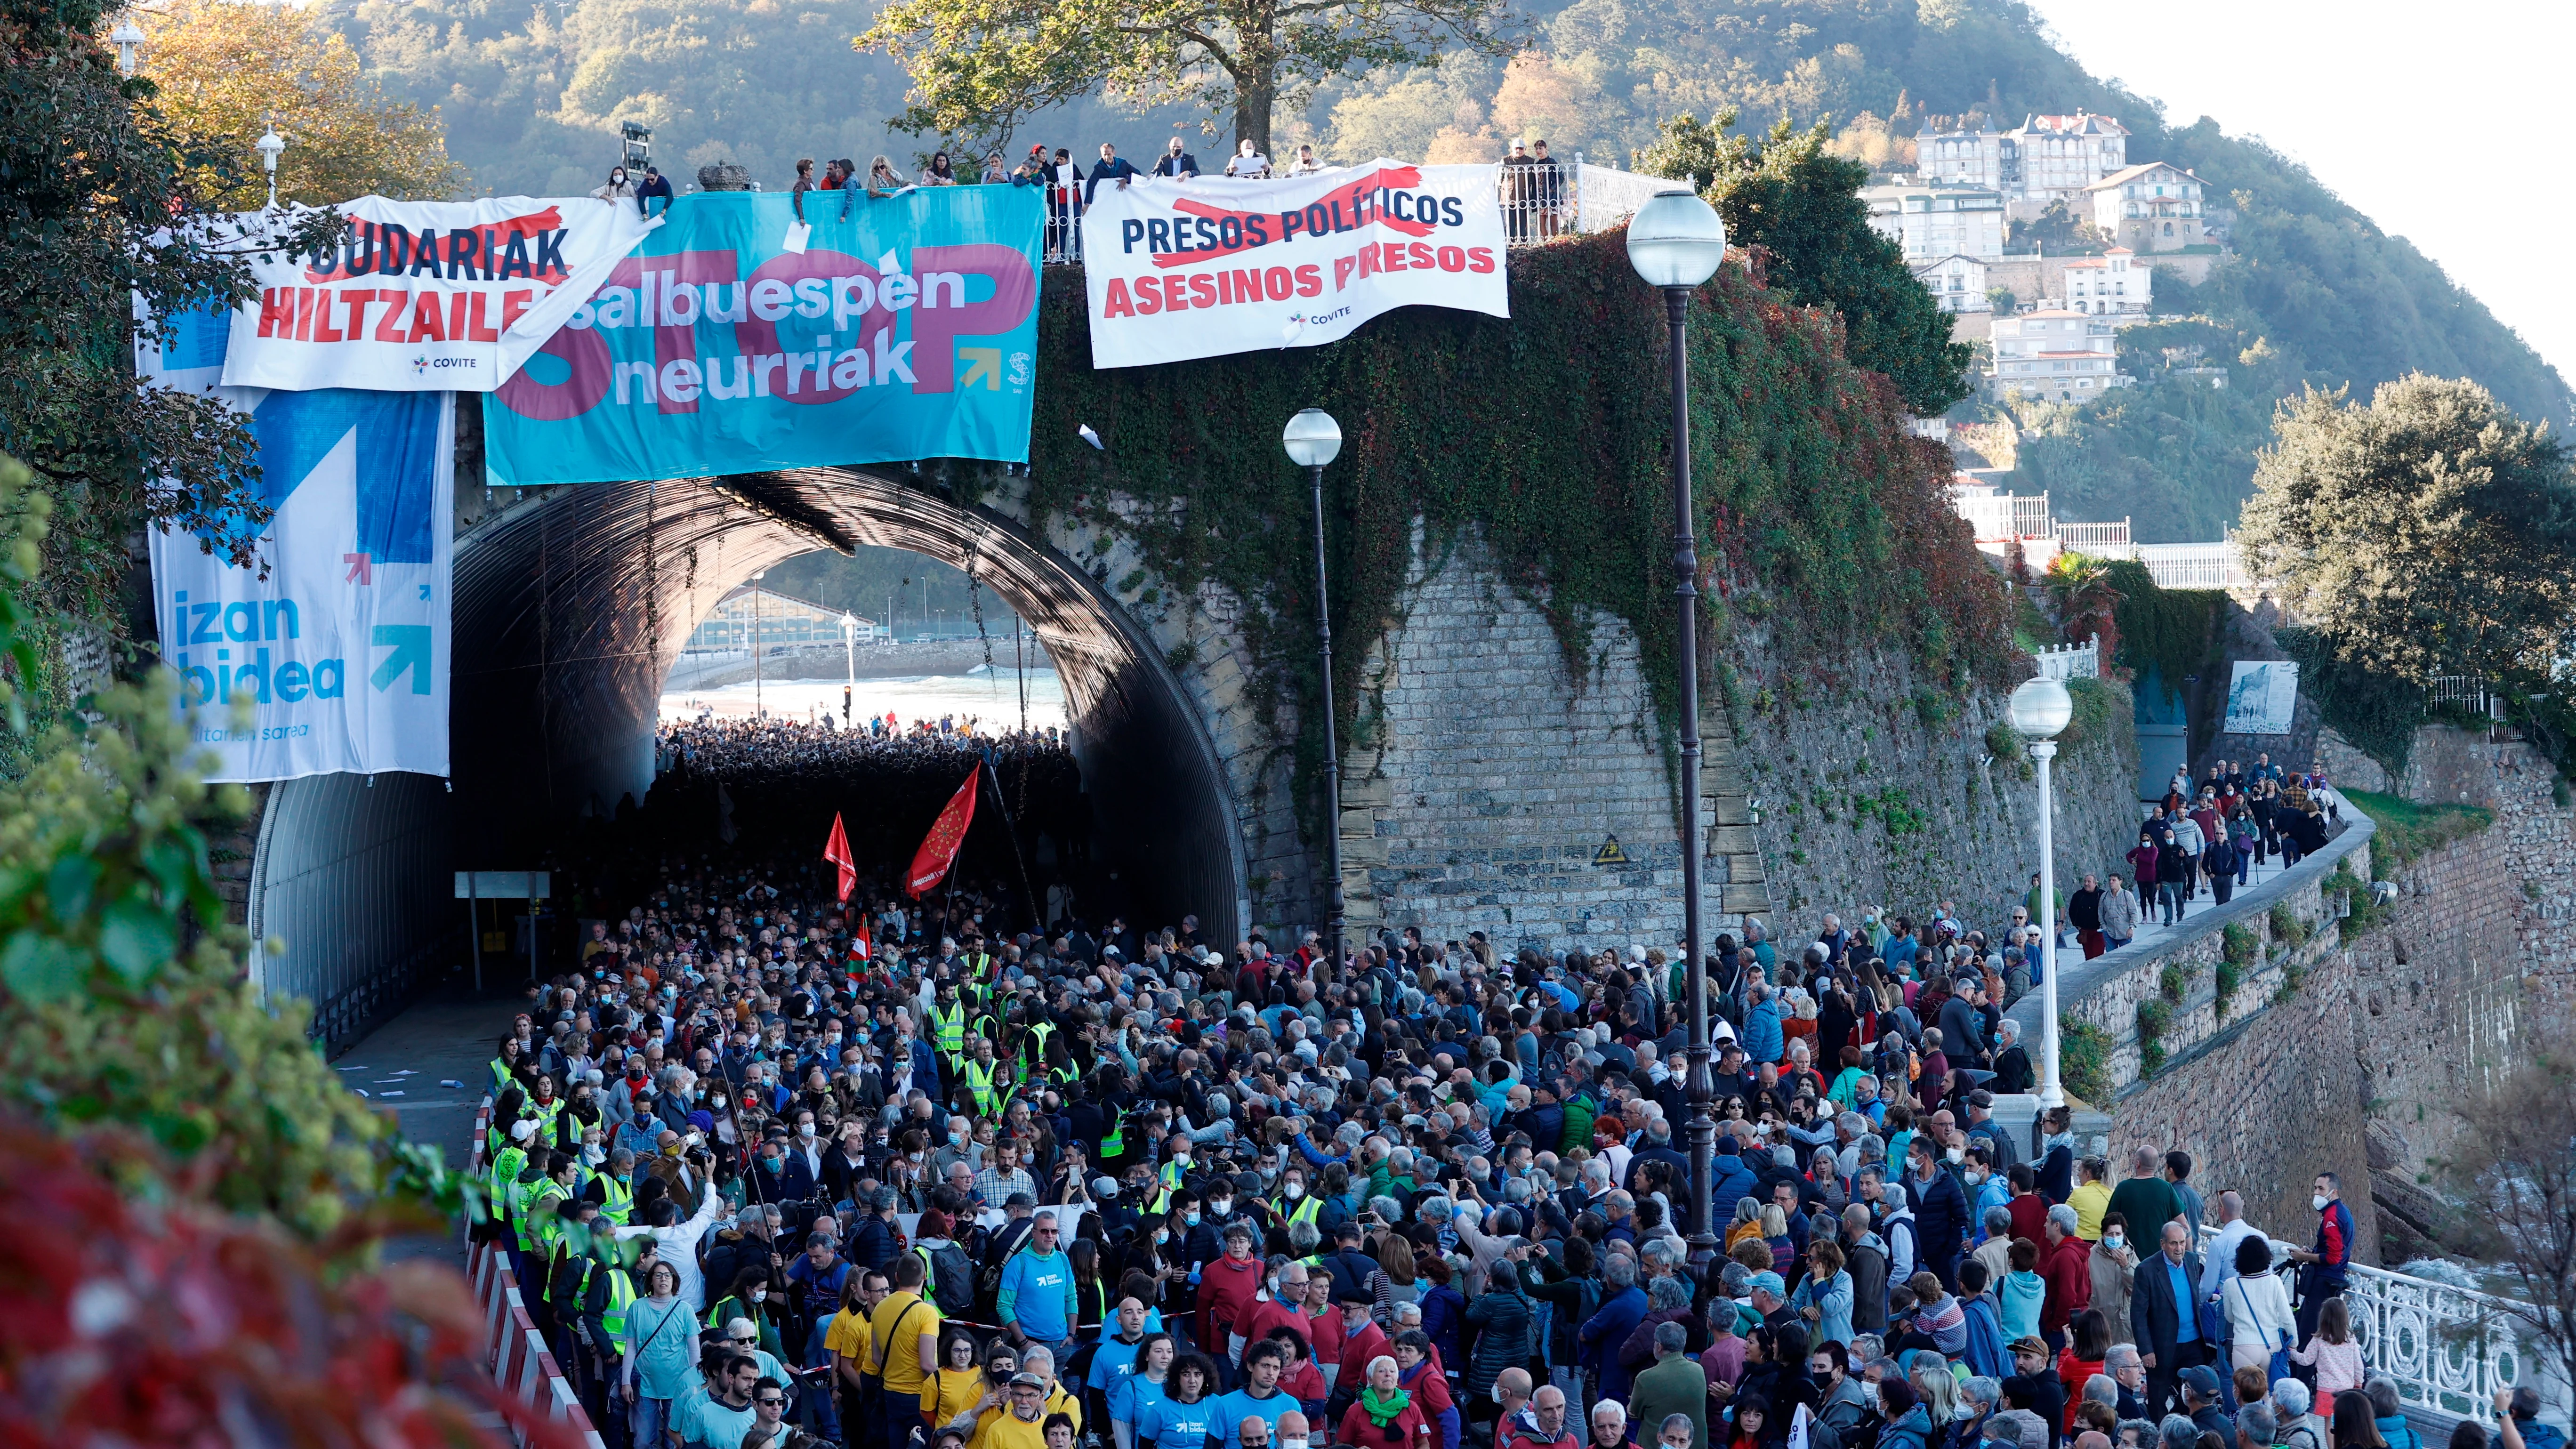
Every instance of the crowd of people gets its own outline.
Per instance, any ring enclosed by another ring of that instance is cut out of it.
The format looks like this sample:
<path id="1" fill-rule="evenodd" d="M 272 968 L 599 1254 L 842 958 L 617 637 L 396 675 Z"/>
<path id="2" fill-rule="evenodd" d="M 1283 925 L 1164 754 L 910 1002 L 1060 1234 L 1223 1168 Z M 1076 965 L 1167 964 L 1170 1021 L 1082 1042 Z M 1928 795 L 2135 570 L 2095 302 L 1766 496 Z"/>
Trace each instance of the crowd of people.
<path id="1" fill-rule="evenodd" d="M 2178 771 L 2154 813 L 2142 823 L 2138 843 L 2127 855 L 2137 888 L 2138 913 L 2160 912 L 2161 924 L 2170 927 L 2186 917 L 2191 904 L 2206 890 L 2216 905 L 2226 905 L 2254 868 L 2276 855 L 2286 869 L 2323 846 L 2340 814 L 2321 760 L 2302 773 L 2288 771 L 2262 754 L 2253 762 L 2214 762 L 2196 789 L 2187 772 Z"/>
<path id="2" fill-rule="evenodd" d="M 1049 261 L 1079 261 L 1081 244 L 1078 221 L 1104 183 L 1122 187 L 1144 177 L 1195 179 L 1203 175 L 1198 157 L 1177 134 L 1144 172 L 1109 143 L 1099 145 L 1097 161 L 1087 169 L 1069 147 L 1033 143 L 1015 163 L 999 148 L 988 151 L 979 166 L 969 156 L 963 168 L 947 150 L 933 151 L 917 173 L 908 174 L 886 155 L 876 155 L 864 170 L 850 157 L 825 161 L 818 177 L 813 158 L 800 159 L 789 187 L 797 220 L 810 221 L 807 198 L 815 192 L 839 194 L 840 202 L 831 219 L 847 220 L 865 200 L 890 198 L 915 188 L 961 185 L 1024 185 L 1042 188 L 1049 208 L 1044 250 Z M 1546 139 L 1512 140 L 1502 161 L 1496 194 L 1513 244 L 1553 239 L 1571 219 L 1566 213 L 1570 189 L 1564 166 L 1550 157 Z M 1338 168 L 1319 159 L 1312 143 L 1298 144 L 1293 157 L 1275 161 L 1247 137 L 1213 174 L 1240 181 L 1321 174 Z M 646 163 L 639 179 L 619 164 L 591 195 L 607 202 L 631 201 L 649 215 L 669 206 L 673 189 L 654 164 Z"/>
<path id="3" fill-rule="evenodd" d="M 1112 917 L 1014 931 L 978 897 L 930 910 L 872 880 L 846 897 L 820 863 L 755 869 L 677 855 L 625 880 L 631 895 L 521 1011 L 490 1062 L 493 1223 L 540 1325 L 614 1445 L 796 1449 L 805 1434 L 863 1449 L 1578 1449 L 1989 1449 L 2420 1449 L 2386 1385 L 2367 1378 L 2343 1297 L 2355 1226 L 2332 1175 L 2317 1177 L 2313 1237 L 2279 1244 L 2254 1231 L 2234 1190 L 2203 1195 L 2186 1154 L 2145 1150 L 2116 1166 L 2083 1151 L 2062 1109 L 2023 1135 L 1996 1118 L 1996 1094 L 2028 1090 L 2033 1062 L 2002 1007 L 2028 986 L 2038 944 L 2024 909 L 1987 928 L 1944 906 L 1919 921 L 1868 910 L 1782 949 L 1756 922 L 1711 949 L 1714 1243 L 1693 1247 L 1683 963 L 1661 950 L 1541 952 L 1389 932 L 1335 959 L 1320 940 L 1210 939 L 1194 917 L 1148 932 Z M 2503 1449 L 2562 1449 L 2527 1394 L 2512 1401 Z M 702 761 L 722 734 L 684 737 Z"/>

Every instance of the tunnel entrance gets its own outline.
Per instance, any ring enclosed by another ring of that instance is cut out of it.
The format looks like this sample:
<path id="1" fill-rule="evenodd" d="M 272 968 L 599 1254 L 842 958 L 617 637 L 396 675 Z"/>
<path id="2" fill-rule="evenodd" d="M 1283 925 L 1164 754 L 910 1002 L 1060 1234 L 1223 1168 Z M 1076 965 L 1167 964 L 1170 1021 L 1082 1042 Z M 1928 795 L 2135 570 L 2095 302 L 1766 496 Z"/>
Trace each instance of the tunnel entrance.
<path id="1" fill-rule="evenodd" d="M 466 956 L 465 907 L 454 900 L 453 871 L 541 868 L 567 840 L 642 812 L 656 781 L 656 720 L 665 682 L 691 633 L 741 582 L 800 554 L 873 545 L 907 550 L 964 570 L 1023 621 L 1059 677 L 1070 752 L 1090 814 L 1088 839 L 1055 844 L 1096 873 L 1077 909 L 1160 925 L 1195 913 L 1210 936 L 1238 940 L 1246 929 L 1246 858 L 1222 763 L 1208 731 L 1163 655 L 1081 566 L 995 509 L 965 501 L 909 472 L 836 467 L 705 479 L 494 491 L 496 510 L 460 531 L 456 552 L 451 789 L 432 781 L 322 777 L 272 786 L 259 828 L 248 907 L 253 935 L 285 938 L 286 953 L 256 963 L 263 984 L 313 999 L 320 1033 L 352 1037 L 422 974 L 446 969 Z M 819 856 L 823 833 L 807 818 L 778 825 L 805 854 Z M 896 823 L 890 805 L 885 829 L 917 840 L 929 817 Z M 582 906 L 567 899 L 548 908 L 559 933 Z M 496 969 L 526 971 L 524 953 Z"/>

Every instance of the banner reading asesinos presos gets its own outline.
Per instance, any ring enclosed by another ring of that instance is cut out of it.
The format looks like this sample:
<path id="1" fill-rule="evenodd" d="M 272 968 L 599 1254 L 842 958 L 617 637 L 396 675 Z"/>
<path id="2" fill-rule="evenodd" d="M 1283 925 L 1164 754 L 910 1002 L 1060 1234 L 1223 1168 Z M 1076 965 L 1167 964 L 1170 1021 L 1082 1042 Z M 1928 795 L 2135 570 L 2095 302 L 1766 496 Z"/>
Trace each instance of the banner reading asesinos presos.
<path id="1" fill-rule="evenodd" d="M 492 198 L 469 202 L 401 202 L 368 195 L 340 205 L 350 224 L 341 246 L 324 254 L 253 253 L 251 261 L 260 296 L 234 312 L 222 382 L 225 386 L 290 389 L 351 388 L 385 392 L 494 391 L 555 333 L 660 219 L 643 217 L 632 200 Z M 266 217 L 243 217 L 238 228 L 249 236 L 274 226 Z"/>
<path id="2" fill-rule="evenodd" d="M 1098 189 L 1081 224 L 1094 366 L 1122 367 L 1337 341 L 1374 316 L 1407 305 L 1439 306 L 1509 316 L 1504 231 L 1492 165 L 1415 166 L 1383 158 L 1364 166 L 1271 181 L 1153 179 Z"/>

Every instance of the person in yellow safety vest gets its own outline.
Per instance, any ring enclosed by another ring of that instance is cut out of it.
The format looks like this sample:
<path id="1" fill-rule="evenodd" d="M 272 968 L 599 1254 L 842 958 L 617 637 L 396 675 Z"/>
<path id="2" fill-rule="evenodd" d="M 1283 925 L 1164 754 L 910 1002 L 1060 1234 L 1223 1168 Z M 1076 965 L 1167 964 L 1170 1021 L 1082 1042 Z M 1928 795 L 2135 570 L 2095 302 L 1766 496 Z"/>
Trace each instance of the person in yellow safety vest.
<path id="1" fill-rule="evenodd" d="M 1000 1067 L 994 1060 L 989 1039 L 977 1042 L 976 1056 L 964 1065 L 962 1076 L 974 1100 L 978 1113 L 988 1118 L 999 1118 L 1004 1100 L 1003 1083 L 999 1082 Z"/>
<path id="2" fill-rule="evenodd" d="M 1048 1040 L 1058 1029 L 1051 1020 L 1041 1017 L 1030 1022 L 1025 1029 L 1021 1044 L 1023 1080 L 1036 1081 L 1043 1077 L 1046 1067 L 1045 1049 Z"/>
<path id="3" fill-rule="evenodd" d="M 1149 1210 L 1158 1215 L 1168 1212 L 1172 1195 L 1182 1189 L 1192 1154 L 1192 1141 L 1186 1133 L 1174 1132 L 1167 1142 L 1167 1155 L 1157 1174 L 1157 1190 Z"/>
<path id="4" fill-rule="evenodd" d="M 594 1240 L 593 1257 L 598 1265 L 582 1290 L 582 1310 L 587 1326 L 593 1329 L 593 1346 L 605 1367 L 623 1354 L 627 1315 L 637 1296 L 634 1271 L 643 1271 L 654 1259 L 655 1242 L 648 1238 L 622 1243 L 603 1233 Z M 621 1262 L 627 1251 L 640 1244 L 641 1251 L 632 1267 Z"/>
<path id="5" fill-rule="evenodd" d="M 536 1127 L 533 1121 L 522 1119 L 508 1127 L 511 1143 L 493 1156 L 486 1185 L 492 1212 L 506 1224 L 509 1220 L 508 1209 L 515 1193 L 515 1186 L 527 1166 L 528 1145 L 534 1138 Z"/>
<path id="6" fill-rule="evenodd" d="M 952 1074 L 962 1069 L 965 1055 L 967 1013 L 953 984 L 943 983 L 930 1013 L 934 1048 L 946 1061 Z"/>
<path id="7" fill-rule="evenodd" d="M 570 1198 L 572 1161 L 562 1153 L 549 1151 L 543 1161 L 522 1174 L 518 1202 L 513 1206 L 520 1251 L 542 1256 L 550 1249 L 552 1229 L 556 1226 L 553 1212 L 544 1208 L 550 1200 Z"/>
<path id="8" fill-rule="evenodd" d="M 515 1037 L 504 1037 L 499 1043 L 496 1056 L 489 1065 L 493 1081 L 492 1090 L 496 1099 L 519 1085 L 515 1074 L 521 1064 L 520 1044 Z"/>
<path id="9" fill-rule="evenodd" d="M 584 1194 L 599 1203 L 601 1218 L 617 1227 L 629 1226 L 634 1206 L 634 1190 L 632 1184 L 634 1161 L 631 1151 L 621 1148 L 609 1153 L 604 1170 L 596 1174 Z"/>
<path id="10" fill-rule="evenodd" d="M 1292 1167 L 1284 1173 L 1281 1197 L 1271 1205 L 1272 1214 L 1284 1231 L 1291 1231 L 1300 1223 L 1319 1226 L 1321 1200 L 1307 1191 L 1303 1169 Z"/>

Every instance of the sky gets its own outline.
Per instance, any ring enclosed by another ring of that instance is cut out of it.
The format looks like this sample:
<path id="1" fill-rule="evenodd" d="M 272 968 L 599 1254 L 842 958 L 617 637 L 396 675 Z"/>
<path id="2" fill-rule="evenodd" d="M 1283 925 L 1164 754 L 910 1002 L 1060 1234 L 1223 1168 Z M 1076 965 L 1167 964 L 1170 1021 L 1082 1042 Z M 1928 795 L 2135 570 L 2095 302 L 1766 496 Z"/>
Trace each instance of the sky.
<path id="1" fill-rule="evenodd" d="M 2409 239 L 2576 384 L 2576 291 L 2540 282 L 2576 227 L 2576 186 L 2541 138 L 2558 132 L 2570 54 L 2576 54 L 2576 4 L 2566 0 L 2453 0 L 2430 8 L 2417 0 L 2170 0 L 2147 8 L 2087 0 L 2028 0 L 2085 69 L 2163 103 L 2168 121 L 2181 126 L 2208 114 L 2230 135 L 2256 135 L 2294 159 L 2387 231 Z"/>

